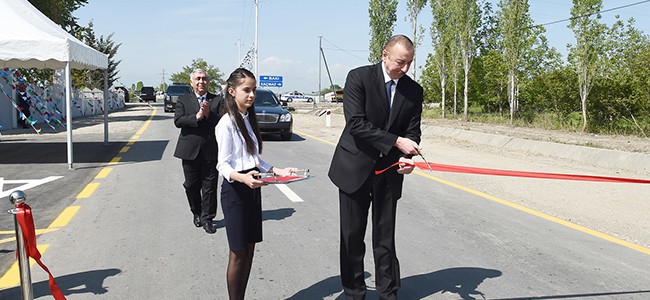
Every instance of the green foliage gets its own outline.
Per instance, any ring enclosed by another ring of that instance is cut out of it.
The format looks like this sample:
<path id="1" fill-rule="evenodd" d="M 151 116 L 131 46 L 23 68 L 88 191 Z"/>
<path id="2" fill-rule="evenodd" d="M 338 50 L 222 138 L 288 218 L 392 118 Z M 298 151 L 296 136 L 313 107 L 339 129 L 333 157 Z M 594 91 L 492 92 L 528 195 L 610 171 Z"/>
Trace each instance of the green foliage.
<path id="1" fill-rule="evenodd" d="M 183 67 L 182 71 L 172 74 L 170 78 L 172 82 L 184 83 L 190 86 L 190 73 L 196 69 L 201 69 L 207 72 L 209 79 L 209 91 L 213 93 L 221 89 L 220 85 L 224 82 L 223 78 L 223 74 L 220 72 L 219 68 L 209 64 L 202 58 L 198 58 L 191 61 L 193 62 L 188 66 Z"/>
<path id="2" fill-rule="evenodd" d="M 604 41 L 605 25 L 598 22 L 600 15 L 598 12 L 602 9 L 602 0 L 573 0 L 573 6 L 571 10 L 571 21 L 569 27 L 574 33 L 576 40 L 576 45 L 569 47 L 569 60 L 576 70 L 578 77 L 579 92 L 581 99 L 581 105 L 583 116 L 583 124 L 582 131 L 586 130 L 588 123 L 588 114 L 587 99 L 592 88 L 595 79 L 599 76 L 604 65 L 601 61 L 601 58 L 604 54 Z"/>
<path id="3" fill-rule="evenodd" d="M 29 0 L 30 3 L 42 13 L 55 23 L 70 32 L 76 31 L 80 27 L 77 22 L 78 19 L 72 15 L 74 11 L 88 3 L 88 0 Z"/>
<path id="4" fill-rule="evenodd" d="M 116 61 L 115 56 L 121 44 L 116 44 L 113 40 L 113 34 L 111 34 L 107 37 L 101 36 L 98 39 L 95 34 L 92 20 L 87 27 L 80 28 L 76 35 L 77 38 L 96 50 L 107 55 L 109 61 L 107 70 L 108 87 L 112 86 L 114 82 L 121 77 L 116 76 L 119 72 L 117 68 L 121 61 Z M 101 69 L 96 70 L 72 70 L 73 87 L 81 88 L 87 87 L 91 89 L 96 88 L 102 90 L 104 89 L 104 74 L 105 70 Z"/>
<path id="5" fill-rule="evenodd" d="M 398 1 L 396 0 L 369 0 L 369 17 L 370 37 L 371 35 L 369 46 L 370 53 L 368 59 L 370 63 L 378 63 L 381 59 L 383 47 L 393 34 L 393 32 L 397 18 L 396 14 Z"/>

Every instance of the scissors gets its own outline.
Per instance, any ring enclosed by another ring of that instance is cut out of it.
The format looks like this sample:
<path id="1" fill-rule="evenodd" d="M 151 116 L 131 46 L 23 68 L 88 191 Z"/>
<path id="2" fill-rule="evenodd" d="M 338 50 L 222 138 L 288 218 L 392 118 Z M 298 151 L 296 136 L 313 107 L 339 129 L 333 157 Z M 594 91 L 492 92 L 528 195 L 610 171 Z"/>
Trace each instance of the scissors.
<path id="1" fill-rule="evenodd" d="M 423 160 L 427 165 L 428 169 L 429 167 L 430 172 L 434 173 L 433 172 L 433 171 L 429 163 L 426 159 L 421 153 L 419 148 L 416 148 L 416 150 L 418 154 Z"/>

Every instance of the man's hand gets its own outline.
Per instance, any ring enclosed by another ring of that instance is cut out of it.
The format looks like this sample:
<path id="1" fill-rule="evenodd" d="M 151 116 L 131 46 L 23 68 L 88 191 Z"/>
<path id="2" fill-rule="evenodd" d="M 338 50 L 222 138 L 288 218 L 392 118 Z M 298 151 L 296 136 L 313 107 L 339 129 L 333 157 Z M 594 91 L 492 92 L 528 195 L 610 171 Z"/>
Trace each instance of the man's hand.
<path id="1" fill-rule="evenodd" d="M 197 120 L 201 120 L 205 118 L 208 118 L 210 112 L 209 109 L 209 102 L 206 100 L 205 99 L 202 103 L 200 108 L 196 115 Z"/>
<path id="2" fill-rule="evenodd" d="M 419 148 L 418 144 L 408 138 L 398 137 L 396 141 L 394 146 L 396 147 L 404 154 L 416 155 L 419 154 L 418 149 Z"/>
<path id="3" fill-rule="evenodd" d="M 413 160 L 402 157 L 399 160 L 400 163 L 398 168 L 397 171 L 399 174 L 409 174 L 414 170 L 415 166 L 415 164 Z"/>

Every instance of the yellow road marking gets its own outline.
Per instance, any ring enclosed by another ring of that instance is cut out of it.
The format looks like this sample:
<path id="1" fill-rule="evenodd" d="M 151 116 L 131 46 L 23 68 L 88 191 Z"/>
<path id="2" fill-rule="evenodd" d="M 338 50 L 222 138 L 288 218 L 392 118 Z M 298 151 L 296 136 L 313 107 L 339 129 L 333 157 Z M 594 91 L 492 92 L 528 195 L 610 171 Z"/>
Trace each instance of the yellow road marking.
<path id="1" fill-rule="evenodd" d="M 149 117 L 149 118 L 143 125 L 141 129 L 137 132 L 136 131 L 136 135 L 140 135 L 144 132 L 151 122 L 156 113 L 157 109 L 157 108 L 154 107 L 152 112 Z"/>
<path id="2" fill-rule="evenodd" d="M 96 179 L 102 179 L 107 177 L 108 175 L 112 170 L 112 168 L 106 167 L 102 169 L 95 178 Z"/>
<path id="3" fill-rule="evenodd" d="M 50 228 L 56 228 L 63 227 L 68 224 L 68 223 L 76 213 L 77 213 L 81 206 L 69 206 L 47 227 Z"/>
<path id="4" fill-rule="evenodd" d="M 421 171 L 415 169 L 414 173 L 424 177 L 464 191 L 518 210 L 525 212 L 544 219 L 573 229 L 613 243 L 650 255 L 650 249 L 626 241 L 588 228 L 535 210 L 495 197 L 449 181 L 444 180 Z M 330 141 L 294 130 L 298 134 L 332 145 L 337 145 Z"/>
<path id="5" fill-rule="evenodd" d="M 331 145 L 336 146 L 336 143 L 320 138 L 315 136 L 311 135 L 298 131 L 294 130 L 294 132 L 299 133 L 297 134 L 301 135 L 317 140 Z"/>
<path id="6" fill-rule="evenodd" d="M 78 194 L 76 198 L 80 199 L 81 198 L 89 198 L 99 185 L 101 183 L 97 183 L 91 182 Z"/>
<path id="7" fill-rule="evenodd" d="M 20 284 L 20 273 L 19 268 L 17 260 L 1 278 L 0 276 L 0 289 L 4 289 L 17 286 Z M 42 255 L 50 245 L 44 244 L 42 245 L 37 245 L 37 248 Z M 29 261 L 30 268 L 35 264 L 34 260 L 30 258 Z"/>
<path id="8" fill-rule="evenodd" d="M 73 217 L 79 210 L 81 206 L 69 206 L 51 223 L 47 229 L 38 229 L 34 231 L 38 235 L 58 230 L 61 227 L 66 226 Z M 0 289 L 4 289 L 20 285 L 20 274 L 17 260 L 0 279 Z M 120 150 L 120 154 L 128 151 L 131 145 L 133 145 L 151 122 L 157 111 L 155 106 L 149 118 L 142 127 L 130 140 L 127 145 Z M 89 198 L 94 192 L 100 183 L 89 183 L 79 194 L 76 198 Z M 14 229 L 9 231 L 0 231 L 0 235 L 14 235 L 14 237 L 0 239 L 0 244 L 16 241 Z M 106 178 L 113 168 L 105 167 L 94 177 L 97 179 Z M 42 255 L 50 245 L 44 244 L 36 246 Z M 121 157 L 114 157 L 108 164 L 117 164 L 121 159 Z M 34 265 L 35 261 L 30 258 L 30 268 Z"/>
<path id="9" fill-rule="evenodd" d="M 650 249 L 634 244 L 612 236 L 567 221 L 523 206 L 515 203 L 510 202 L 488 194 L 451 182 L 442 179 L 421 171 L 415 170 L 414 173 L 421 176 L 444 184 L 481 197 L 533 215 L 547 220 L 582 232 L 620 245 L 650 255 Z"/>
<path id="10" fill-rule="evenodd" d="M 15 235 L 15 230 L 10 230 L 12 231 L 0 231 L 0 235 L 6 235 L 10 234 L 14 236 L 13 237 L 2 239 L 0 239 L 0 244 L 6 243 L 13 242 L 16 240 Z M 35 235 L 39 235 L 55 231 L 59 229 L 60 228 L 48 228 L 46 229 L 35 229 Z"/>
<path id="11" fill-rule="evenodd" d="M 114 165 L 120 162 L 121 161 L 121 157 L 115 157 L 107 164 L 112 165 Z"/>

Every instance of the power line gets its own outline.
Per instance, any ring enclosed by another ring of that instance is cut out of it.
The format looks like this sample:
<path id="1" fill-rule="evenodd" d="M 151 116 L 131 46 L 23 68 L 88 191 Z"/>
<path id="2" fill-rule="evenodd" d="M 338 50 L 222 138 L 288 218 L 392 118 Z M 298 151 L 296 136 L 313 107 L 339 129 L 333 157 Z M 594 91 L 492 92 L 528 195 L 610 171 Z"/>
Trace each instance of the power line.
<path id="1" fill-rule="evenodd" d="M 588 14 L 569 18 L 550 22 L 537 25 L 533 25 L 536 27 L 542 27 L 555 24 L 573 20 L 576 19 L 590 16 L 595 14 L 599 14 L 612 11 L 634 6 L 641 4 L 650 2 L 650 0 L 644 0 L 646 1 L 641 1 L 609 9 L 603 10 Z"/>
<path id="2" fill-rule="evenodd" d="M 364 58 L 358 56 L 352 53 L 349 52 L 354 51 L 366 51 L 364 50 L 348 50 L 344 49 L 329 41 L 323 37 L 322 39 L 324 40 L 333 46 L 339 51 L 341 51 L 347 53 L 347 54 L 356 58 L 361 59 L 363 60 Z"/>

